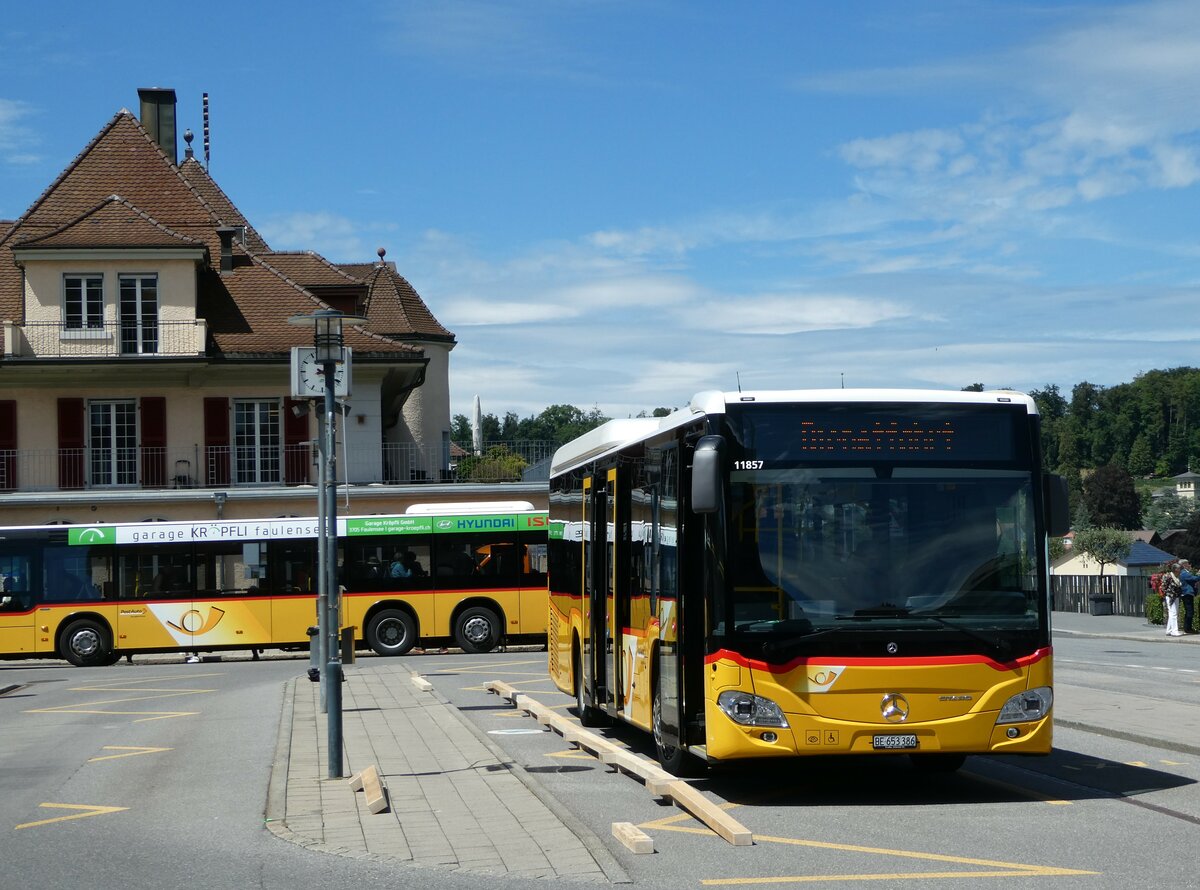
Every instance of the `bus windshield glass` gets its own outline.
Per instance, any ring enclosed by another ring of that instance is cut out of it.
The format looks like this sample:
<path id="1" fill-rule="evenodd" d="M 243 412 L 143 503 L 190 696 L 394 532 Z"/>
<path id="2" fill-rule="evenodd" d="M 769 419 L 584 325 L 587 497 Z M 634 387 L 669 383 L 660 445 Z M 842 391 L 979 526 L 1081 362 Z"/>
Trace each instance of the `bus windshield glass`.
<path id="1" fill-rule="evenodd" d="M 882 407 L 853 405 L 807 412 L 800 406 L 757 405 L 727 415 L 724 433 L 729 446 L 728 561 L 724 631 L 733 637 L 819 638 L 836 631 L 841 646 L 854 631 L 923 630 L 931 648 L 962 652 L 1015 635 L 1027 637 L 1045 625 L 1044 608 L 1037 596 L 1039 563 L 1026 412 L 940 405 L 936 413 L 905 405 L 901 413 Z"/>

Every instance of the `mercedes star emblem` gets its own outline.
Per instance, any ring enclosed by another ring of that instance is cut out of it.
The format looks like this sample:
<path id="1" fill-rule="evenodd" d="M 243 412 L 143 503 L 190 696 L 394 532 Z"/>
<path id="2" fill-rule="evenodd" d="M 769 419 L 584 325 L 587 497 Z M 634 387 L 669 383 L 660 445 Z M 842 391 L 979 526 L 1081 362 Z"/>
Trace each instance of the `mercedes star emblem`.
<path id="1" fill-rule="evenodd" d="M 898 693 L 887 693 L 882 697 L 881 710 L 883 719 L 891 723 L 900 723 L 906 721 L 909 714 L 909 703 L 903 695 Z"/>

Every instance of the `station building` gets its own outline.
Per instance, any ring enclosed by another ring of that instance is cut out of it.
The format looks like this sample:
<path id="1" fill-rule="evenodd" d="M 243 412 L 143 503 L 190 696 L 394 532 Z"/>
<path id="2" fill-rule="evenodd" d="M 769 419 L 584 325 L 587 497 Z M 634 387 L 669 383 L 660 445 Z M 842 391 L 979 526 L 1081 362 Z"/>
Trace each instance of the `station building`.
<path id="1" fill-rule="evenodd" d="M 292 396 L 291 348 L 313 345 L 313 329 L 289 324 L 289 318 L 331 308 L 368 321 L 345 330 L 345 343 L 352 351 L 353 388 L 338 423 L 339 513 L 402 513 L 410 503 L 521 497 L 545 504 L 544 484 L 477 485 L 453 481 L 448 357 L 457 342 L 380 248 L 377 258 L 337 264 L 312 251 L 274 251 L 216 183 L 184 134 L 187 149 L 179 160 L 175 91 L 139 89 L 139 117 L 122 108 L 17 220 L 0 222 L 0 525 L 301 516 L 315 513 L 317 472 L 314 444 L 320 403 Z"/>

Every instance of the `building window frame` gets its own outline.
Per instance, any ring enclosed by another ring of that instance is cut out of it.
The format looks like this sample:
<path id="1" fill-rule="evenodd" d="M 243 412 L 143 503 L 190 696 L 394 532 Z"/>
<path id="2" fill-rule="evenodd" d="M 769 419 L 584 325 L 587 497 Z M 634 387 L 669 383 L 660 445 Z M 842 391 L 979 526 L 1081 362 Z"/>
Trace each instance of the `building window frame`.
<path id="1" fill-rule="evenodd" d="M 104 274 L 96 272 L 69 272 L 63 274 L 62 309 L 62 326 L 65 331 L 104 332 L 105 295 L 104 290 Z"/>
<path id="2" fill-rule="evenodd" d="M 139 413 L 136 399 L 89 400 L 87 410 L 87 463 L 89 484 L 94 487 L 132 487 L 138 485 L 139 457 Z"/>
<path id="3" fill-rule="evenodd" d="M 156 272 L 119 272 L 118 277 L 118 289 L 117 312 L 120 328 L 120 350 L 122 354 L 154 354 L 160 351 L 160 304 L 158 283 L 159 277 Z"/>
<path id="4" fill-rule="evenodd" d="M 278 398 L 236 398 L 232 400 L 233 424 L 232 437 L 233 459 L 233 485 L 283 484 L 283 433 L 282 400 Z"/>

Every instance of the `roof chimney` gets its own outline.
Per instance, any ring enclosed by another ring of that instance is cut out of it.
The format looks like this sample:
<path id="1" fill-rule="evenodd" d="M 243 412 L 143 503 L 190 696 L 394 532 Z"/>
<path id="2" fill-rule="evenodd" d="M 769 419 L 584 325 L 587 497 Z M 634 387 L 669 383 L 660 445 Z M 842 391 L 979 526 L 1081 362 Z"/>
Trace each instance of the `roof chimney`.
<path id="1" fill-rule="evenodd" d="M 143 127 L 154 139 L 173 164 L 177 162 L 176 111 L 176 94 L 173 88 L 139 88 L 138 92 L 140 100 L 140 121 Z"/>
<path id="2" fill-rule="evenodd" d="M 227 272 L 232 271 L 233 267 L 233 260 L 232 245 L 235 235 L 238 234 L 238 227 L 223 226 L 217 228 L 216 232 L 220 240 L 221 251 L 220 262 L 220 272 Z"/>

